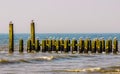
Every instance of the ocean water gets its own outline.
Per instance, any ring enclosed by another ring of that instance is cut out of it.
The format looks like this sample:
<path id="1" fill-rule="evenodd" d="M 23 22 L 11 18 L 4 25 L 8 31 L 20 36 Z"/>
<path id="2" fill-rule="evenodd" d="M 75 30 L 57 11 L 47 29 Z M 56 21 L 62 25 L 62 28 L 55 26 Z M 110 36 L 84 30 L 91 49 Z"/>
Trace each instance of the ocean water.
<path id="1" fill-rule="evenodd" d="M 27 53 L 26 50 L 26 42 L 29 37 L 29 34 L 15 34 L 14 38 L 15 46 L 15 50 L 16 50 L 13 54 L 9 54 L 8 51 L 8 34 L 0 34 L 0 74 L 120 74 L 120 55 L 119 53 L 115 55 L 111 53 L 112 54 L 104 54 L 106 53 L 98 54 L 77 54 L 79 53 L 74 54 L 68 53 L 69 54 L 59 53 L 58 54 L 53 52 L 54 53 L 40 53 L 42 52 L 36 53 Z M 104 37 L 104 39 L 108 39 L 109 38 L 113 39 L 114 37 L 118 37 L 117 38 L 120 44 L 120 33 L 93 33 L 81 34 L 77 33 L 69 34 L 71 33 L 64 34 L 66 33 L 61 34 L 57 33 L 56 34 L 52 33 L 47 33 L 49 34 L 36 34 L 36 38 L 40 38 L 38 39 L 40 40 L 48 38 L 53 38 L 57 39 L 61 38 L 65 39 L 66 37 L 70 39 L 74 38 L 78 39 L 81 37 L 84 39 L 89 38 L 91 39 Z M 20 38 L 23 38 L 24 42 L 24 47 L 25 47 L 24 51 L 26 51 L 22 54 L 19 54 L 18 49 L 18 42 Z M 120 47 L 120 45 L 119 44 L 119 49 Z"/>

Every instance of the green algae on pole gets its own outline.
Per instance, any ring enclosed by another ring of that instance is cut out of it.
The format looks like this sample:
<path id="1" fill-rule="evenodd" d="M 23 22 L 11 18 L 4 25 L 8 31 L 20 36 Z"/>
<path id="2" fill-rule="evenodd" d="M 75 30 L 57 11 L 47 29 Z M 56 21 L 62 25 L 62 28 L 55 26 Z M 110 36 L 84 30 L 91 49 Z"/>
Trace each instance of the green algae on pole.
<path id="1" fill-rule="evenodd" d="M 30 33 L 31 37 L 32 50 L 35 50 L 35 24 L 33 20 L 31 22 L 31 35 Z"/>
<path id="2" fill-rule="evenodd" d="M 105 51 L 107 54 L 110 53 L 110 40 L 108 40 L 110 39 L 106 40 L 106 44 Z"/>
<path id="3" fill-rule="evenodd" d="M 92 47 L 91 40 L 89 38 L 89 51 L 91 51 Z"/>
<path id="4" fill-rule="evenodd" d="M 92 46 L 91 53 L 96 53 L 96 40 L 94 38 L 92 41 Z"/>
<path id="5" fill-rule="evenodd" d="M 110 45 L 110 52 L 112 52 L 112 39 L 111 38 L 109 39 Z"/>
<path id="6" fill-rule="evenodd" d="M 69 38 L 66 38 L 67 44 L 67 52 L 71 51 L 70 50 L 70 42 Z"/>
<path id="7" fill-rule="evenodd" d="M 57 50 L 55 50 L 57 54 L 59 50 L 60 52 L 60 40 L 57 39 L 56 42 L 56 48 L 55 49 Z"/>
<path id="8" fill-rule="evenodd" d="M 42 52 L 46 52 L 46 40 L 42 40 Z"/>
<path id="9" fill-rule="evenodd" d="M 52 42 L 52 51 L 56 51 L 56 41 L 53 37 Z"/>
<path id="10" fill-rule="evenodd" d="M 38 37 L 35 41 L 35 51 L 38 52 L 40 51 L 39 41 Z"/>
<path id="11" fill-rule="evenodd" d="M 73 38 L 72 41 L 72 52 L 73 54 L 75 50 L 77 53 L 77 40 Z"/>
<path id="12" fill-rule="evenodd" d="M 70 42 L 71 42 L 69 38 L 68 41 L 68 51 L 72 50 L 71 49 Z"/>
<path id="13" fill-rule="evenodd" d="M 24 47 L 23 39 L 20 39 L 19 42 L 19 52 L 22 53 L 23 53 Z"/>
<path id="14" fill-rule="evenodd" d="M 29 54 L 32 50 L 31 49 L 31 40 L 29 38 L 27 41 L 27 51 Z"/>
<path id="15" fill-rule="evenodd" d="M 105 42 L 104 38 L 101 39 L 102 43 L 102 52 L 105 52 Z"/>
<path id="16" fill-rule="evenodd" d="M 113 54 L 117 54 L 118 50 L 118 41 L 116 37 L 115 37 L 113 41 Z"/>
<path id="17" fill-rule="evenodd" d="M 102 53 L 102 42 L 103 41 L 99 40 L 97 42 L 98 46 L 97 44 L 97 49 L 98 53 Z"/>
<path id="18" fill-rule="evenodd" d="M 85 44 L 84 53 L 88 53 L 89 49 L 89 39 L 88 37 L 85 41 Z"/>
<path id="19" fill-rule="evenodd" d="M 14 36 L 13 23 L 11 21 L 9 24 L 9 53 L 13 53 L 14 51 Z"/>
<path id="20" fill-rule="evenodd" d="M 83 53 L 84 49 L 84 41 L 81 37 L 79 40 L 79 53 Z"/>
<path id="21" fill-rule="evenodd" d="M 68 50 L 68 39 L 65 39 L 64 42 L 64 52 L 66 53 L 70 52 Z"/>
<path id="22" fill-rule="evenodd" d="M 48 52 L 51 52 L 52 50 L 52 40 L 50 39 L 48 39 Z"/>
<path id="23" fill-rule="evenodd" d="M 60 40 L 60 48 L 61 54 L 64 49 L 64 41 L 61 37 Z"/>

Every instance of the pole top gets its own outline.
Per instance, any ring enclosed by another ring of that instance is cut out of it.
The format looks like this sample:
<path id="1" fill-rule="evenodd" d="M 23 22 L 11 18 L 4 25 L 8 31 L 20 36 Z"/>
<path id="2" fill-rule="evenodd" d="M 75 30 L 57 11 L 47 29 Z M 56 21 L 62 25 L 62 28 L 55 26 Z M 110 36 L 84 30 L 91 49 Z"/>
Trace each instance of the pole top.
<path id="1" fill-rule="evenodd" d="M 34 20 L 31 20 L 31 23 L 34 23 Z"/>
<path id="2" fill-rule="evenodd" d="M 9 24 L 13 24 L 11 20 Z"/>

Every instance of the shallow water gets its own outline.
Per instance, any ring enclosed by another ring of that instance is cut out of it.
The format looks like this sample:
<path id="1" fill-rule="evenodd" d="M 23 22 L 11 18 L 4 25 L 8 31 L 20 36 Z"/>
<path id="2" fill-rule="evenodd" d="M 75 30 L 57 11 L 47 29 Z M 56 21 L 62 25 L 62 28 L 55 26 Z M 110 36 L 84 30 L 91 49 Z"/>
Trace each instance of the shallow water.
<path id="1" fill-rule="evenodd" d="M 18 41 L 20 36 L 26 41 L 29 36 L 29 34 L 16 34 L 15 37 L 15 49 L 16 51 L 12 54 L 8 54 L 8 35 L 6 34 L 1 34 L 0 37 L 0 74 L 111 74 L 119 74 L 120 72 L 120 53 L 116 55 L 112 54 L 104 54 L 106 53 L 98 54 L 77 54 L 79 53 L 74 54 L 68 53 L 69 54 L 59 53 L 59 54 L 52 52 L 54 53 L 40 53 L 42 52 L 36 53 L 26 53 L 26 48 L 24 49 L 25 51 L 23 54 L 19 54 L 17 50 L 18 50 Z M 76 39 L 77 39 L 80 37 L 84 37 L 85 39 L 88 35 L 91 39 L 98 37 L 98 38 L 103 37 L 106 39 L 110 37 L 112 38 L 116 37 L 114 36 L 118 37 L 118 39 L 119 41 L 120 34 L 37 34 L 37 36 L 41 39 L 43 39 L 50 36 L 61 37 L 66 38 L 64 37 L 69 36 L 71 40 L 75 35 Z M 26 47 L 26 44 L 25 45 L 24 47 Z"/>
<path id="2" fill-rule="evenodd" d="M 14 54 L 10 54 L 3 52 L 1 53 L 0 54 L 0 73 L 3 74 L 35 74 L 67 74 L 71 73 L 76 74 L 91 74 L 96 73 L 98 74 L 110 72 L 120 72 L 120 54 L 115 55 L 111 54 L 108 55 L 103 53 L 101 54 L 70 54 L 66 54 L 44 53 L 26 53 L 20 54 L 16 52 Z"/>

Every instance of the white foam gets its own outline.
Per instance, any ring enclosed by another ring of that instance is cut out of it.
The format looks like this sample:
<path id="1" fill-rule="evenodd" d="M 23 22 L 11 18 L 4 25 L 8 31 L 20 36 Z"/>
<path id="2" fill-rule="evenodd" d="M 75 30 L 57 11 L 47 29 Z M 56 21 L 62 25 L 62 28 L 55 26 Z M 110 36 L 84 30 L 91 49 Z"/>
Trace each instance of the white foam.
<path id="1" fill-rule="evenodd" d="M 99 67 L 94 67 L 96 68 L 91 68 L 79 69 L 68 70 L 66 71 L 73 72 L 89 72 L 100 71 L 102 69 Z"/>
<path id="2" fill-rule="evenodd" d="M 52 56 L 42 56 L 44 57 L 40 57 L 40 59 L 51 60 L 55 57 Z"/>

